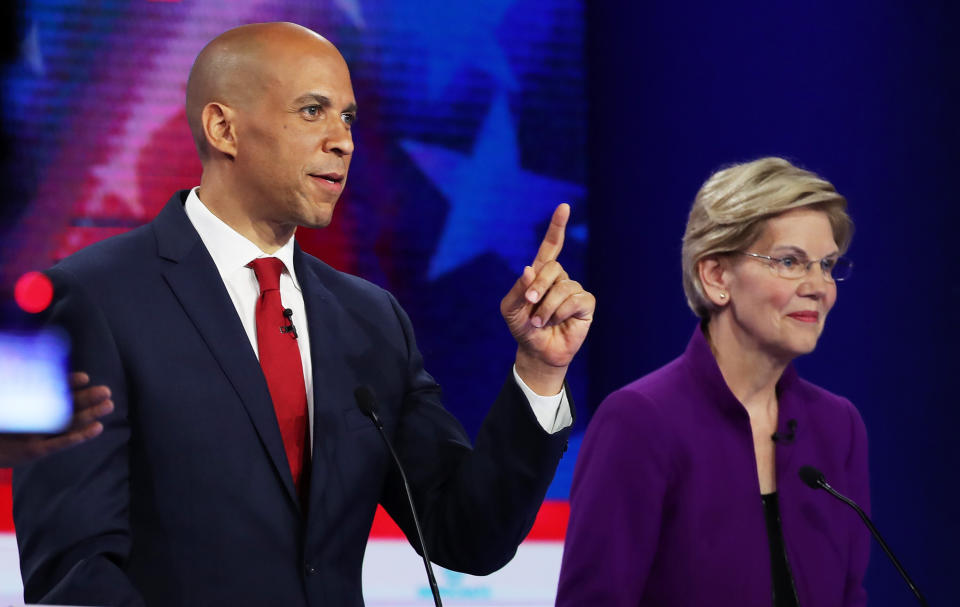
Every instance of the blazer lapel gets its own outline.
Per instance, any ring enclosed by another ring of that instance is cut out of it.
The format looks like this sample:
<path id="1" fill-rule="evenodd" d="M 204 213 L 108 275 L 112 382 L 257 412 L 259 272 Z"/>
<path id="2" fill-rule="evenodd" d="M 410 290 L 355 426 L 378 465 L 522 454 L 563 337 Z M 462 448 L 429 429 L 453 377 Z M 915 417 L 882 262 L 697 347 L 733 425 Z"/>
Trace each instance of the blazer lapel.
<path id="1" fill-rule="evenodd" d="M 313 376 L 314 409 L 312 459 L 308 508 L 308 524 L 315 524 L 324 493 L 330 490 L 329 473 L 336 465 L 336 449 L 342 444 L 341 439 L 343 410 L 353 402 L 351 379 L 353 375 L 346 365 L 343 347 L 342 320 L 338 301 L 323 284 L 321 279 L 305 261 L 305 255 L 297 244 L 294 256 L 294 266 L 302 289 L 308 324 Z"/>
<path id="2" fill-rule="evenodd" d="M 247 412 L 295 507 L 300 508 L 272 401 L 262 370 L 249 342 L 239 317 L 234 313 L 234 307 L 213 261 L 183 210 L 184 191 L 174 196 L 153 222 L 160 256 L 172 262 L 163 273 L 165 279 L 235 390 Z"/>
<path id="3" fill-rule="evenodd" d="M 791 436 L 789 441 L 778 441 L 776 447 L 775 460 L 778 476 L 782 478 L 792 469 L 798 468 L 803 462 L 793 467 L 792 460 L 798 442 L 802 443 L 806 441 L 810 431 L 806 414 L 807 409 L 802 401 L 803 396 L 799 384 L 799 376 L 792 362 L 785 369 L 777 386 L 779 411 L 778 416 L 777 433 Z"/>

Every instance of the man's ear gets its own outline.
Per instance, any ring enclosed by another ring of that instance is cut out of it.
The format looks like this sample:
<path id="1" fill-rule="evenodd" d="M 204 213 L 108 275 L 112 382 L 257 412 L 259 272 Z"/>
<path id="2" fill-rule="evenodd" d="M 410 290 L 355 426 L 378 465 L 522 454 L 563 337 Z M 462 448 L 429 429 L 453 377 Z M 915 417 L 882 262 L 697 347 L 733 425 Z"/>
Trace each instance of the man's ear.
<path id="1" fill-rule="evenodd" d="M 700 260 L 696 266 L 705 296 L 716 306 L 721 307 L 730 302 L 729 281 L 729 276 L 724 258 L 717 256 L 710 256 Z"/>
<path id="2" fill-rule="evenodd" d="M 227 105 L 216 102 L 210 102 L 204 106 L 201 116 L 201 123 L 207 143 L 214 150 L 218 151 L 233 160 L 236 156 L 237 146 L 235 120 L 236 112 Z"/>

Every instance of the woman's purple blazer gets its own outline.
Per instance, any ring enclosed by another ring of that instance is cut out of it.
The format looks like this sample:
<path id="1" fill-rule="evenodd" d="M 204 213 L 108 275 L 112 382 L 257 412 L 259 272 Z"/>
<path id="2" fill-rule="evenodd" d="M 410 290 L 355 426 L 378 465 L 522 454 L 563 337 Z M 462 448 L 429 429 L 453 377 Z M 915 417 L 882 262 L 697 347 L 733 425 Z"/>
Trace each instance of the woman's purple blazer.
<path id="1" fill-rule="evenodd" d="M 608 396 L 594 415 L 579 453 L 571 494 L 571 510 L 556 605 L 693 606 L 768 607 L 772 604 L 770 552 L 748 414 L 726 385 L 702 330 L 697 329 L 681 357 Z M 793 437 L 776 444 L 776 479 L 787 558 L 801 606 L 830 607 L 866 605 L 862 583 L 869 555 L 870 535 L 854 511 L 825 492 L 807 487 L 798 477 L 799 468 L 808 464 L 821 470 L 830 484 L 869 511 L 866 427 L 852 403 L 800 378 L 791 364 L 778 382 L 779 432 Z"/>

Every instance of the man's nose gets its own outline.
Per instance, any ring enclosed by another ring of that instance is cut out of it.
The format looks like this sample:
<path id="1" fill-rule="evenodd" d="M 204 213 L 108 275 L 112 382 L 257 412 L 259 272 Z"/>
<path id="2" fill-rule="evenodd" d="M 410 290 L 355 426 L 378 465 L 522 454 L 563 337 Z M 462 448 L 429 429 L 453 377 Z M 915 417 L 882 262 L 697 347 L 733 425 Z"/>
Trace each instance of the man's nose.
<path id="1" fill-rule="evenodd" d="M 354 145 L 352 137 L 352 132 L 346 124 L 338 120 L 336 125 L 331 127 L 331 131 L 329 132 L 324 145 L 324 151 L 342 156 L 347 156 L 352 154 L 354 149 Z"/>

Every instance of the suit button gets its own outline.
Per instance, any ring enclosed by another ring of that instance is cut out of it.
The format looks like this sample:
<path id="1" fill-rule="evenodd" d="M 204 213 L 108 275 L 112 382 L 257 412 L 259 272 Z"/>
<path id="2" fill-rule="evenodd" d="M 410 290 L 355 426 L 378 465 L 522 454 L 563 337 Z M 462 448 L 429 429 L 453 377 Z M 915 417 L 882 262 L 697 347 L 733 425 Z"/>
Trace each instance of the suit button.
<path id="1" fill-rule="evenodd" d="M 307 575 L 314 575 L 318 573 L 319 573 L 318 569 L 313 566 L 309 564 L 305 564 L 305 571 Z"/>

